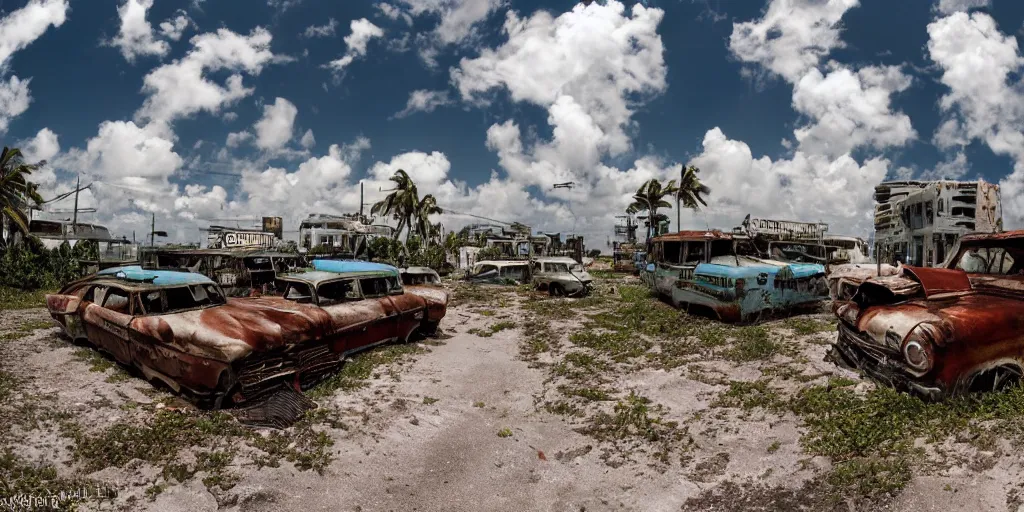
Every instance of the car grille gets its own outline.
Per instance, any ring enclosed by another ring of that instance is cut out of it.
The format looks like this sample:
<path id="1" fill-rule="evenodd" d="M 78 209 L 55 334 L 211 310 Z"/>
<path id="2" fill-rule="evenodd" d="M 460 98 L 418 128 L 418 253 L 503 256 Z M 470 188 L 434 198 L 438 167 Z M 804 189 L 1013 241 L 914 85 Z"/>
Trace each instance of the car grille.
<path id="1" fill-rule="evenodd" d="M 295 388 L 296 384 L 302 390 L 312 387 L 340 369 L 342 361 L 340 354 L 331 351 L 328 344 L 323 342 L 299 347 L 292 347 L 255 354 L 244 360 L 238 378 L 244 400 L 249 401 L 264 397 L 283 388 Z"/>
<path id="2" fill-rule="evenodd" d="M 882 361 L 888 359 L 894 359 L 899 360 L 900 354 L 886 347 L 880 345 L 869 338 L 865 335 L 855 331 L 840 320 L 838 332 L 839 341 L 852 345 L 859 349 L 866 355 L 877 361 Z"/>

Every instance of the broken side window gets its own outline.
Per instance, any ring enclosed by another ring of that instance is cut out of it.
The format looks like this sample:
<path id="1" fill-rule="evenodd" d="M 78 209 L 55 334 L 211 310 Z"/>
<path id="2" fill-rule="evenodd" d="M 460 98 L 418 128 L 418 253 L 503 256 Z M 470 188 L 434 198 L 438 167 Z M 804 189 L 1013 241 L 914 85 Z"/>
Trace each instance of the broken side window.
<path id="1" fill-rule="evenodd" d="M 687 245 L 686 255 L 684 264 L 689 265 L 696 265 L 704 262 L 705 256 L 705 242 L 688 242 Z"/>
<path id="2" fill-rule="evenodd" d="M 107 290 L 101 306 L 115 312 L 123 314 L 130 314 L 130 297 L 128 292 L 118 288 L 110 287 Z"/>
<path id="3" fill-rule="evenodd" d="M 285 299 L 292 300 L 301 303 L 310 303 L 312 300 L 312 294 L 309 284 L 298 282 L 291 282 L 287 284 L 284 296 Z"/>
<path id="4" fill-rule="evenodd" d="M 162 297 L 162 292 L 159 290 L 151 290 L 140 293 L 140 297 L 142 308 L 142 314 L 157 314 L 164 313 L 165 309 Z"/>
<path id="5" fill-rule="evenodd" d="M 320 305 L 323 306 L 349 301 L 358 300 L 361 298 L 353 280 L 340 280 L 321 284 L 317 291 Z"/>
<path id="6" fill-rule="evenodd" d="M 360 286 L 363 296 L 368 297 L 376 297 L 388 294 L 389 290 L 389 286 L 387 278 L 379 277 L 374 277 L 370 278 L 364 278 L 359 280 Z"/>
<path id="7" fill-rule="evenodd" d="M 662 252 L 663 261 L 670 264 L 679 265 L 683 260 L 683 252 L 684 242 L 669 241 L 664 243 L 662 248 L 663 254 Z"/>

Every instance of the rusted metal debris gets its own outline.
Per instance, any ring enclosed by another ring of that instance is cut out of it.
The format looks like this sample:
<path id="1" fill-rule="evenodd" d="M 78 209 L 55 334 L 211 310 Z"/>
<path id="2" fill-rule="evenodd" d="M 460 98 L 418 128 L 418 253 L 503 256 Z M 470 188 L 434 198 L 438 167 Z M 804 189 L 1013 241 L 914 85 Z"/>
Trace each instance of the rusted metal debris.
<path id="1" fill-rule="evenodd" d="M 958 249 L 945 268 L 901 267 L 897 275 L 867 278 L 849 300 L 835 301 L 832 309 L 839 319 L 839 336 L 826 358 L 840 365 L 858 370 L 879 382 L 935 400 L 967 392 L 994 390 L 1019 381 L 1024 369 L 1024 231 L 991 235 L 975 235 L 961 239 Z"/>

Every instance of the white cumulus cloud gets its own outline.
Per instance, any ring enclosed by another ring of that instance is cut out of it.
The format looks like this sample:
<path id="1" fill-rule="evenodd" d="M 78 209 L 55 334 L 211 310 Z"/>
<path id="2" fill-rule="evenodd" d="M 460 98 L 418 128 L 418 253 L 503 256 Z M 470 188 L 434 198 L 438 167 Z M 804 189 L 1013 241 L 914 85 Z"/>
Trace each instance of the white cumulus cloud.
<path id="1" fill-rule="evenodd" d="M 273 105 L 265 105 L 263 116 L 254 126 L 256 134 L 256 145 L 260 148 L 266 150 L 276 150 L 282 148 L 292 139 L 297 109 L 288 99 L 277 97 Z"/>
<path id="2" fill-rule="evenodd" d="M 357 58 L 361 57 L 366 55 L 368 43 L 373 39 L 383 37 L 384 33 L 382 29 L 363 17 L 363 19 L 353 20 L 350 25 L 351 33 L 343 39 L 347 48 L 346 54 L 340 58 L 332 61 L 324 66 L 336 72 L 341 72 Z"/>
<path id="3" fill-rule="evenodd" d="M 253 89 L 243 85 L 242 72 L 257 76 L 264 67 L 274 60 L 276 56 L 270 51 L 271 34 L 265 28 L 257 27 L 248 35 L 241 35 L 223 28 L 215 32 L 194 36 L 190 41 L 194 48 L 183 58 L 156 68 L 144 77 L 142 91 L 148 95 L 142 106 L 135 114 L 135 121 L 163 125 L 166 134 L 169 130 L 168 125 L 175 120 L 203 111 L 215 114 L 223 107 L 251 94 Z M 222 85 L 206 77 L 204 73 L 223 70 L 231 72 Z"/>

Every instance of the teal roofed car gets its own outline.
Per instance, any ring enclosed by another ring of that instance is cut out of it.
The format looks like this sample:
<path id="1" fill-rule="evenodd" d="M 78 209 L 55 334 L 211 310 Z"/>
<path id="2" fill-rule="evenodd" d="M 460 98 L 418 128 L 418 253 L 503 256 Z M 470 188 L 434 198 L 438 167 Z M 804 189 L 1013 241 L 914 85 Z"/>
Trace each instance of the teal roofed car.
<path id="1" fill-rule="evenodd" d="M 691 312 L 703 313 L 726 322 L 755 323 L 766 317 L 792 312 L 805 306 L 813 306 L 829 297 L 824 266 L 820 264 L 782 261 L 761 256 L 748 238 L 718 231 L 683 231 L 678 233 L 659 236 L 650 241 L 651 250 L 647 259 L 649 263 L 641 273 L 642 281 L 656 293 L 676 306 Z"/>
<path id="2" fill-rule="evenodd" d="M 340 273 L 377 272 L 386 272 L 398 275 L 398 269 L 393 266 L 385 264 L 362 261 L 346 260 L 321 260 L 313 260 L 312 265 L 315 270 L 322 271 Z"/>
<path id="3" fill-rule="evenodd" d="M 158 286 L 172 286 L 206 284 L 213 284 L 212 280 L 201 274 L 183 271 L 143 269 L 140 265 L 131 266 L 114 267 L 97 272 L 96 276 L 107 276 L 127 281 L 146 283 Z"/>

